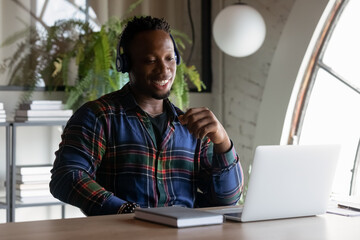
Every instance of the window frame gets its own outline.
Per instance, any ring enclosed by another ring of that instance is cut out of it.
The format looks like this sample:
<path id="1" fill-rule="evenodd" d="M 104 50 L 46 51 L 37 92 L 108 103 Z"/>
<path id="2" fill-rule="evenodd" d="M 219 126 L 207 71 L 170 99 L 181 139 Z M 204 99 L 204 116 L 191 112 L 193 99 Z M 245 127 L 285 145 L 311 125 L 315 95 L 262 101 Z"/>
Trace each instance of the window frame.
<path id="1" fill-rule="evenodd" d="M 301 82 L 291 120 L 290 130 L 288 135 L 287 144 L 298 144 L 298 140 L 300 139 L 302 128 L 304 121 L 305 115 L 312 91 L 319 69 L 323 70 L 348 87 L 360 94 L 360 89 L 344 78 L 329 66 L 325 64 L 322 60 L 333 32 L 343 12 L 350 0 L 336 0 L 327 18 L 318 38 L 310 59 Z M 360 182 L 358 179 L 360 174 L 360 138 L 359 140 L 352 170 L 352 175 L 350 185 L 349 195 L 354 195 L 356 187 Z"/>

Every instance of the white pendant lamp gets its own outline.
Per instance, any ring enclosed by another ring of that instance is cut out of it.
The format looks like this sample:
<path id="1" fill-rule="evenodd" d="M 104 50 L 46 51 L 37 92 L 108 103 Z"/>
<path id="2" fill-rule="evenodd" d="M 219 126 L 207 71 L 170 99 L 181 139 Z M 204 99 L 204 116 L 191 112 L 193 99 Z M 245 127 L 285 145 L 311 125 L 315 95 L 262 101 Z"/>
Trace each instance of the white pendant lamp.
<path id="1" fill-rule="evenodd" d="M 266 32 L 266 28 L 265 23 L 261 15 L 254 8 L 243 3 L 236 3 L 225 8 L 217 15 L 213 24 L 213 35 L 216 43 L 222 51 L 231 56 L 238 57 L 245 57 L 250 55 L 257 51 L 261 46 L 265 38 Z"/>

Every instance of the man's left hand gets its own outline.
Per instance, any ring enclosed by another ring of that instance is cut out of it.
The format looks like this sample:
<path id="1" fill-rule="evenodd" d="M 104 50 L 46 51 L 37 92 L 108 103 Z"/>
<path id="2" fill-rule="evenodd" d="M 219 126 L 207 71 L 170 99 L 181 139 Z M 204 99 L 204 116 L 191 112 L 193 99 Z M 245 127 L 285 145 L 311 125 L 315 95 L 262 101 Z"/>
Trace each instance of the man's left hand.
<path id="1" fill-rule="evenodd" d="M 218 153 L 223 153 L 228 151 L 231 147 L 231 143 L 227 133 L 222 125 L 215 116 L 208 108 L 203 107 L 201 108 L 192 108 L 187 111 L 184 115 L 179 116 L 179 119 L 182 125 L 186 125 L 190 133 L 194 135 L 196 138 L 201 139 L 206 136 L 210 138 L 210 139 L 214 144 L 214 151 Z"/>

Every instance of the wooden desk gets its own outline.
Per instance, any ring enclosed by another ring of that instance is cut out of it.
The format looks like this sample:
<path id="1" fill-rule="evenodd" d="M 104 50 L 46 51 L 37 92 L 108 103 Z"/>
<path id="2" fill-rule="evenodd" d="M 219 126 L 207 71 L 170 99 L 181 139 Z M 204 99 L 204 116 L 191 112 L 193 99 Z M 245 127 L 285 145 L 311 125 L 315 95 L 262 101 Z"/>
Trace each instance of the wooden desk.
<path id="1" fill-rule="evenodd" d="M 93 239 L 99 240 L 108 239 L 140 239 L 153 240 L 194 239 L 215 239 L 219 240 L 230 239 L 232 240 L 237 239 L 247 240 L 256 239 L 284 239 L 288 240 L 307 239 L 322 240 L 320 239 L 332 240 L 330 239 L 339 240 L 360 239 L 360 217 L 346 217 L 328 214 L 320 216 L 281 220 L 267 221 L 248 223 L 240 223 L 228 221 L 221 225 L 198 227 L 179 229 L 156 224 L 135 219 L 133 214 L 126 215 L 114 215 L 82 218 L 13 223 L 0 224 L 0 240 L 17 239 L 51 240 L 62 239 L 84 239 L 88 240 Z"/>

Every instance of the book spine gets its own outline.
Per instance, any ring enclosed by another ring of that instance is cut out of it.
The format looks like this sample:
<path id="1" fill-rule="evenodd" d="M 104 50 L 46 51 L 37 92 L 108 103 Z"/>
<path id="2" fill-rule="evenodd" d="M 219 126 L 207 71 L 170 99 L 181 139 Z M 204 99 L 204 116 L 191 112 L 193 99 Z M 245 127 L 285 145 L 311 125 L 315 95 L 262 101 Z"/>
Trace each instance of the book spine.
<path id="1" fill-rule="evenodd" d="M 16 116 L 21 117 L 69 117 L 72 115 L 73 111 L 71 110 L 31 110 L 22 110 L 18 109 L 17 111 L 16 109 Z"/>
<path id="2" fill-rule="evenodd" d="M 51 178 L 51 176 L 50 174 L 34 175 L 22 175 L 16 174 L 16 179 L 17 183 L 21 184 L 22 183 L 26 183 L 31 182 L 35 183 L 36 182 L 42 182 L 47 181 L 45 182 L 50 182 Z"/>
<path id="3" fill-rule="evenodd" d="M 49 174 L 52 168 L 52 166 L 51 165 L 47 165 L 45 166 L 17 166 L 16 168 L 16 172 L 17 174 L 28 175 L 36 175 Z"/>
<path id="4" fill-rule="evenodd" d="M 62 103 L 62 101 L 60 100 L 34 100 L 27 103 L 28 104 L 43 105 L 61 105 Z"/>
<path id="5" fill-rule="evenodd" d="M 55 203 L 60 201 L 58 200 L 52 196 L 42 196 L 24 197 L 16 196 L 16 200 L 20 202 L 25 204 L 40 203 Z"/>
<path id="6" fill-rule="evenodd" d="M 16 184 L 16 189 L 21 191 L 24 190 L 28 190 L 26 191 L 32 190 L 49 189 L 49 184 L 48 182 L 44 183 L 46 182 L 33 183 L 29 182 L 31 183 L 20 184 Z"/>
<path id="7" fill-rule="evenodd" d="M 51 196 L 50 190 L 48 189 L 42 189 L 38 190 L 20 190 L 22 191 L 16 190 L 16 196 L 21 197 L 29 197 L 46 196 Z"/>
<path id="8" fill-rule="evenodd" d="M 18 122 L 36 122 L 53 121 L 68 121 L 69 119 L 69 117 L 15 117 L 15 121 Z"/>
<path id="9" fill-rule="evenodd" d="M 49 104 L 51 105 L 43 104 L 20 104 L 19 109 L 22 110 L 64 110 L 65 108 L 66 107 L 62 104 Z"/>

